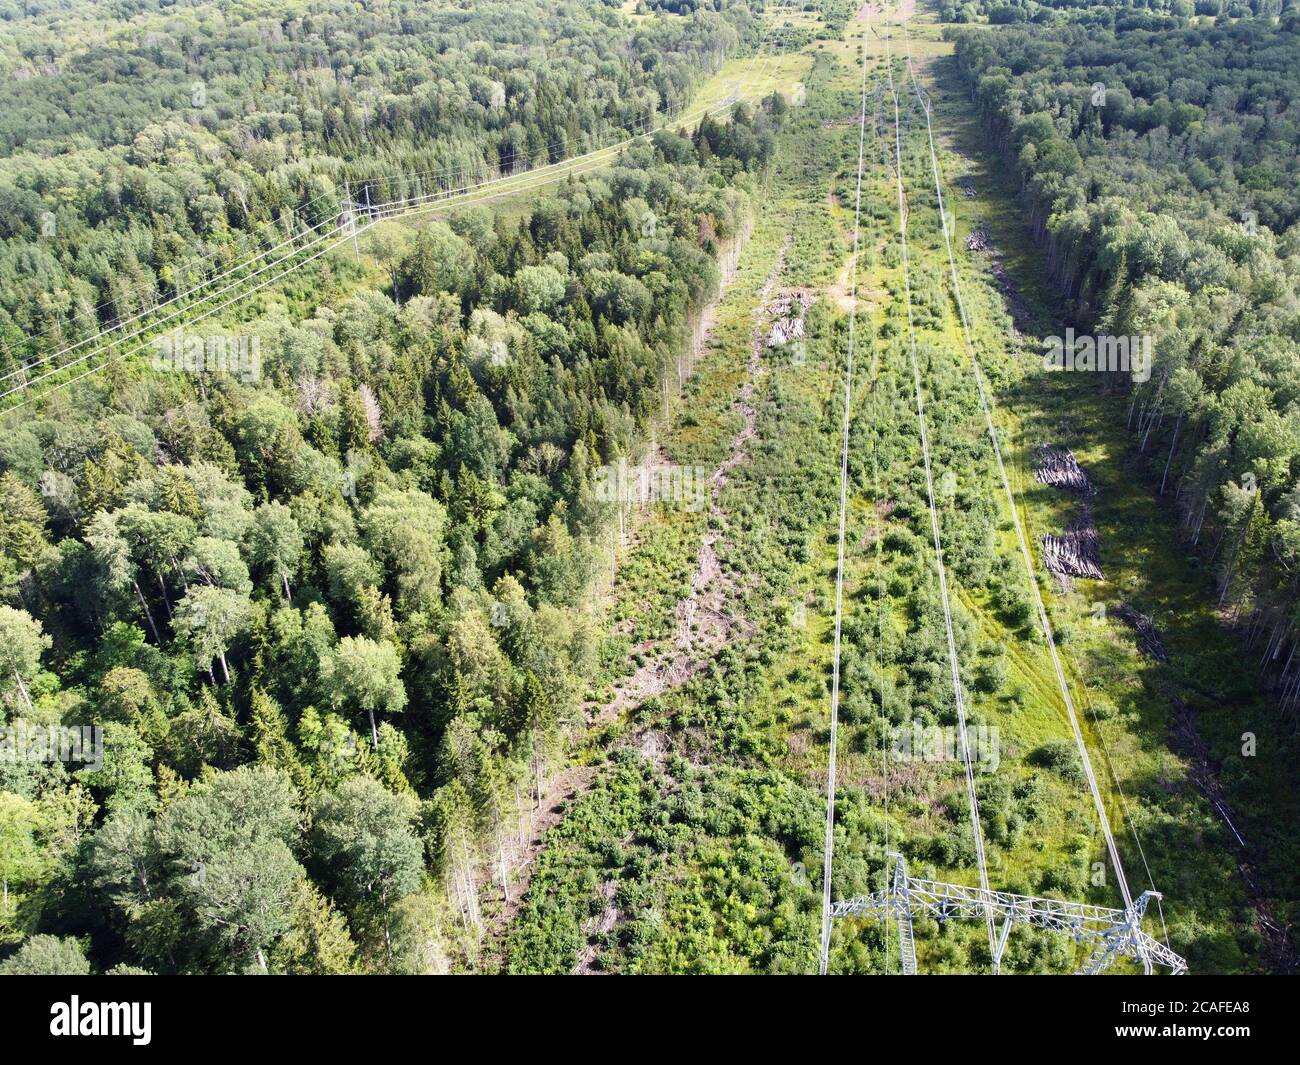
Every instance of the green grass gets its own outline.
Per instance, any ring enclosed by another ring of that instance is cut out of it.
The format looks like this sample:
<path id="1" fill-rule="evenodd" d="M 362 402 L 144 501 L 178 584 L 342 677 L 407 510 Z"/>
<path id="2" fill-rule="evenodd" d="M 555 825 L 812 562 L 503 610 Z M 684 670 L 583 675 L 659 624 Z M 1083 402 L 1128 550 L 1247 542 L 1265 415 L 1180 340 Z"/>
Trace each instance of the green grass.
<path id="1" fill-rule="evenodd" d="M 507 939 L 512 968 L 569 970 L 588 941 L 606 971 L 811 972 L 816 966 L 836 547 L 835 508 L 856 128 L 841 121 L 857 113 L 856 24 L 846 44 L 812 43 L 808 110 L 791 123 L 757 205 L 754 234 L 720 312 L 713 344 L 665 442 L 675 461 L 715 461 L 737 424 L 731 405 L 744 374 L 755 298 L 782 242 L 790 237 L 782 283 L 821 287 L 826 295 L 811 312 L 807 364 L 769 355 L 755 395 L 759 436 L 723 494 L 720 557 L 741 579 L 732 606 L 757 625 L 752 640 L 719 655 L 714 668 L 605 733 L 590 753 L 603 766 L 596 785 L 549 836 L 523 911 Z M 1108 579 L 1061 592 L 1037 570 L 1132 887 L 1162 889 L 1169 939 L 1198 972 L 1251 972 L 1263 964 L 1231 839 L 1191 782 L 1171 736 L 1171 696 L 1189 701 L 1222 772 L 1279 912 L 1288 915 L 1296 866 L 1273 826 L 1296 823 L 1288 745 L 1233 639 L 1209 608 L 1203 581 L 1131 456 L 1118 397 L 1069 375 L 1039 373 L 1038 339 L 1059 316 L 1014 194 L 1002 181 L 934 24 L 914 28 L 914 53 L 935 97 L 947 202 L 956 215 L 959 266 L 980 360 L 995 389 L 996 417 L 1022 522 L 1033 540 L 1070 520 L 1072 501 L 1032 480 L 1032 445 L 1046 440 L 1074 448 L 1099 490 L 1093 503 Z M 866 142 L 858 360 L 846 553 L 844 680 L 833 895 L 842 897 L 882 886 L 888 847 L 908 853 L 913 873 L 976 882 L 960 762 L 881 763 L 890 727 L 914 719 L 949 724 L 951 690 L 936 643 L 934 582 L 907 355 L 893 183 L 871 124 Z M 993 887 L 1118 905 L 1114 876 L 1094 878 L 1105 847 L 1086 787 L 1074 773 L 1041 765 L 1043 748 L 1072 750 L 1071 732 L 1048 655 L 1033 619 L 1012 621 L 997 592 L 1026 582 L 946 279 L 947 267 L 918 112 L 911 110 L 905 148 L 913 275 L 936 471 L 956 470 L 961 501 L 942 506 L 960 648 L 973 725 L 994 724 L 1002 731 L 1001 766 L 978 779 Z M 982 926 L 917 927 L 922 968 L 932 972 L 986 971 L 989 959 Z M 688 525 L 646 536 L 653 561 L 628 567 L 629 598 L 650 595 L 661 626 L 672 597 L 648 590 L 661 574 L 679 574 L 693 555 Z M 886 930 L 867 922 L 840 922 L 834 931 L 833 972 L 897 971 Z M 1017 927 L 1006 961 L 1008 971 L 1070 972 L 1081 956 L 1071 940 Z M 1113 616 L 1094 619 L 1094 605 L 1127 600 L 1155 613 L 1174 660 L 1162 667 L 1141 657 L 1131 632 Z M 986 227 L 1033 322 L 1019 339 L 989 265 L 964 252 L 973 226 Z M 988 576 L 960 561 L 978 514 L 988 514 Z M 666 744 L 666 756 L 645 758 L 636 747 L 648 731 Z M 1260 756 L 1243 767 L 1240 732 L 1259 734 Z M 910 663 L 896 649 L 918 635 L 930 645 Z M 1006 679 L 987 692 L 978 677 L 1002 661 Z M 875 693 L 881 678 L 907 697 L 881 705 Z M 968 176 L 977 192 L 968 200 L 955 185 Z M 1154 911 L 1147 930 L 1163 934 Z"/>

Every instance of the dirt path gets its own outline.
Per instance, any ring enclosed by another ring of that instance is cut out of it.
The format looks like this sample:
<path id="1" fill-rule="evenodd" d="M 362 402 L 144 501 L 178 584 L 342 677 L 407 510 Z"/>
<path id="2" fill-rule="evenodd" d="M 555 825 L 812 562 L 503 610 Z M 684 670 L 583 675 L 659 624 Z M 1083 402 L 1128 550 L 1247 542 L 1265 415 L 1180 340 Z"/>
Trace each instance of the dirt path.
<path id="1" fill-rule="evenodd" d="M 742 428 L 731 440 L 728 454 L 709 476 L 709 527 L 702 539 L 688 595 L 677 603 L 674 650 L 671 656 L 656 656 L 639 667 L 610 701 L 594 710 L 590 719 L 593 724 L 605 723 L 646 700 L 680 686 L 706 667 L 719 648 L 751 635 L 754 627 L 747 619 L 736 617 L 727 608 L 727 599 L 734 590 L 734 579 L 723 571 L 717 555 L 718 527 L 722 520 L 721 493 L 732 471 L 748 458 L 748 447 L 756 432 L 756 412 L 752 403 L 755 381 L 763 372 L 761 357 L 766 309 L 783 268 L 787 244 L 778 254 L 775 265 L 759 293 L 746 377 L 733 408 L 742 416 Z"/>
<path id="2" fill-rule="evenodd" d="M 658 656 L 639 667 L 607 703 L 586 707 L 589 727 L 604 724 L 653 697 L 676 688 L 704 669 L 720 648 L 753 634 L 753 623 L 728 611 L 727 599 L 734 590 L 734 578 L 723 572 L 716 550 L 722 518 L 721 493 L 733 470 L 748 459 L 748 445 L 756 434 L 756 413 L 752 401 L 755 381 L 764 371 L 761 358 L 766 310 L 783 268 L 788 239 L 759 294 L 746 377 L 733 408 L 742 416 L 742 427 L 732 438 L 728 452 L 709 477 L 709 528 L 702 540 L 689 594 L 678 603 L 676 633 L 671 656 Z M 488 940 L 498 939 L 514 918 L 528 888 L 545 833 L 562 819 L 566 810 L 592 787 L 597 772 L 588 766 L 569 766 L 548 780 L 519 850 L 506 861 L 509 892 L 498 911 L 485 921 Z M 691 346 L 692 365 L 707 343 L 717 320 L 717 300 L 704 309 Z M 500 891 L 499 865 L 494 855 L 481 863 L 480 883 L 494 892 Z M 723 264 L 723 287 L 735 278 L 737 254 Z M 580 961 L 579 970 L 591 973 L 596 951 L 589 947 Z M 666 461 L 660 451 L 649 456 L 652 466 Z"/>
<path id="3" fill-rule="evenodd" d="M 705 668 L 721 648 L 750 638 L 755 630 L 752 622 L 734 612 L 735 577 L 723 570 L 717 554 L 718 531 L 725 515 L 720 497 L 732 471 L 749 459 L 749 444 L 756 436 L 757 413 L 753 404 L 754 386 L 765 371 L 762 358 L 773 292 L 782 273 L 790 239 L 788 235 L 761 290 L 754 311 L 747 374 L 732 409 L 742 417 L 742 427 L 732 438 L 728 453 L 710 475 L 709 527 L 701 543 L 689 594 L 678 603 L 676 640 L 671 658 L 647 663 L 637 670 L 629 684 L 597 713 L 593 721 L 603 721 L 650 698 L 677 687 Z M 588 937 L 608 933 L 622 917 L 614 901 L 615 883 L 609 880 L 601 888 L 607 904 L 601 914 L 583 925 Z M 579 975 L 594 975 L 601 948 L 589 942 L 580 953 L 576 970 Z M 632 736 L 649 756 L 648 746 L 658 749 L 661 736 L 645 728 Z"/>
<path id="4" fill-rule="evenodd" d="M 571 765 L 555 773 L 546 781 L 541 800 L 531 812 L 523 836 L 523 844 L 508 862 L 511 891 L 499 913 L 489 921 L 489 929 L 506 924 L 515 914 L 530 881 L 534 862 L 541 849 L 541 842 L 546 832 L 560 821 L 572 800 L 589 789 L 595 774 L 593 767 Z M 492 874 L 489 870 L 496 868 L 494 862 L 484 862 L 482 880 L 488 882 Z"/>

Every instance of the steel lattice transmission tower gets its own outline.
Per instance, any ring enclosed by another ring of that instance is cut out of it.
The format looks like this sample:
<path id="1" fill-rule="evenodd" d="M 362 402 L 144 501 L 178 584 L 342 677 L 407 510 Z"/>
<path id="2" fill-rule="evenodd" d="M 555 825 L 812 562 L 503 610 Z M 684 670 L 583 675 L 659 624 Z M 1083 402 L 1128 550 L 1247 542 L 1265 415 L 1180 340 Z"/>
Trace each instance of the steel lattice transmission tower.
<path id="1" fill-rule="evenodd" d="M 1146 891 L 1126 910 L 994 891 L 909 876 L 902 855 L 890 854 L 896 863 L 890 889 L 837 902 L 832 909 L 832 917 L 863 917 L 896 920 L 903 974 L 914 975 L 918 972 L 912 922 L 919 916 L 930 916 L 942 923 L 950 919 L 1000 920 L 1001 928 L 994 951 L 993 970 L 997 974 L 1013 924 L 1020 923 L 1067 934 L 1091 947 L 1090 954 L 1074 975 L 1100 974 L 1121 956 L 1137 960 L 1149 975 L 1157 964 L 1176 976 L 1187 972 L 1186 960 L 1142 930 L 1141 923 L 1149 901 L 1162 897 L 1158 892 Z"/>

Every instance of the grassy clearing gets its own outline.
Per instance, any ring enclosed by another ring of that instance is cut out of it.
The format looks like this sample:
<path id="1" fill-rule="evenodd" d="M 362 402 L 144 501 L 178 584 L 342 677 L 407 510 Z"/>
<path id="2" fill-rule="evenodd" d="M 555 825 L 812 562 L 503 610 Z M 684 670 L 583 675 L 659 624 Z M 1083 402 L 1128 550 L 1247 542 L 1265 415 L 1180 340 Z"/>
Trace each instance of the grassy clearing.
<path id="1" fill-rule="evenodd" d="M 756 295 L 789 235 L 782 283 L 818 289 L 801 364 L 783 352 L 765 353 L 751 460 L 737 470 L 724 494 L 718 551 L 726 570 L 737 576 L 730 607 L 757 627 L 748 643 L 721 652 L 712 670 L 640 708 L 593 743 L 589 756 L 603 764 L 595 787 L 550 835 L 518 922 L 508 937 L 508 966 L 519 971 L 812 972 L 815 968 L 830 675 L 840 386 L 857 136 L 857 23 L 842 43 L 809 46 L 809 105 L 783 133 L 776 165 L 760 197 L 753 238 L 719 316 L 712 347 L 665 442 L 676 462 L 714 460 L 734 431 Z M 982 364 L 998 396 L 997 419 L 1022 520 L 1033 537 L 1069 520 L 1073 504 L 1032 480 L 1032 445 L 1049 441 L 1073 447 L 1100 490 L 1093 509 L 1103 540 L 1108 580 L 1057 591 L 1039 574 L 1134 891 L 1146 886 L 1146 863 L 1169 903 L 1163 908 L 1171 944 L 1200 972 L 1241 972 L 1260 966 L 1258 937 L 1225 828 L 1189 780 L 1170 734 L 1170 696 L 1177 691 L 1199 713 L 1203 732 L 1245 806 L 1268 811 L 1285 775 L 1276 751 L 1284 748 L 1149 491 L 1127 465 L 1115 397 L 1065 376 L 1037 373 L 1038 339 L 1056 314 L 1051 294 L 1038 285 L 1037 253 L 1026 241 L 1013 190 L 1000 182 L 938 37 L 940 26 L 914 27 L 913 49 L 936 104 L 963 286 Z M 891 152 L 892 102 L 879 96 L 880 60 L 873 60 L 859 276 L 858 384 L 851 432 L 851 494 L 847 531 L 845 645 L 833 895 L 843 897 L 882 886 L 887 849 L 902 849 L 915 873 L 976 882 L 960 763 L 950 759 L 900 761 L 890 753 L 898 728 L 953 725 L 906 348 Z M 970 726 L 999 730 L 996 768 L 979 774 L 978 791 L 995 887 L 1117 905 L 1103 842 L 1075 757 L 1051 663 L 1031 615 L 1010 516 L 1005 507 L 948 284 L 920 111 L 904 100 L 904 175 L 910 202 L 913 288 Z M 651 596 L 644 631 L 661 630 L 677 576 L 693 557 L 690 523 L 663 527 L 645 541 L 654 562 L 629 570 L 627 601 Z M 983 927 L 922 925 L 916 930 L 923 969 L 933 972 L 983 971 L 989 965 Z M 890 930 L 870 923 L 839 922 L 832 945 L 832 972 L 896 972 Z M 1005 967 L 1012 972 L 1069 972 L 1081 960 L 1069 939 L 1021 929 L 1011 939 Z M 1131 600 L 1155 611 L 1175 660 L 1167 668 L 1140 657 L 1131 631 L 1096 605 Z M 1230 760 L 1243 720 L 1278 743 L 1242 774 Z M 983 227 L 1018 295 L 1009 301 L 989 263 L 965 254 L 966 237 Z M 1269 843 L 1262 817 L 1247 821 Z"/>
<path id="2" fill-rule="evenodd" d="M 1064 328 L 1052 294 L 1043 289 L 1037 253 L 1028 240 L 1013 188 L 1003 183 L 950 62 L 930 63 L 939 122 L 952 146 L 942 160 L 960 248 L 976 225 L 991 233 L 998 258 L 1016 290 L 1022 336 L 1011 326 L 1008 301 L 986 260 L 963 259 L 962 269 L 981 359 L 1000 369 L 1003 397 L 999 421 L 1025 525 L 1036 534 L 1061 529 L 1075 511 L 1069 497 L 1032 481 L 1032 450 L 1043 442 L 1073 448 L 1098 490 L 1091 509 L 1103 543 L 1106 582 L 1079 581 L 1065 594 L 1044 583 L 1055 628 L 1064 638 L 1072 685 L 1086 711 L 1086 734 L 1099 770 L 1105 770 L 1108 805 L 1131 882 L 1138 891 L 1152 879 L 1166 894 L 1164 914 L 1174 948 L 1185 951 L 1195 972 L 1246 971 L 1259 966 L 1260 941 L 1236 865 L 1239 848 L 1191 782 L 1174 729 L 1173 700 L 1186 700 L 1234 798 L 1252 852 L 1274 885 L 1271 904 L 1284 910 L 1295 895 L 1289 844 L 1278 838 L 1276 825 L 1295 816 L 1286 742 L 1252 672 L 1210 608 L 1206 580 L 1180 549 L 1175 525 L 1152 496 L 1151 483 L 1133 463 L 1124 423 L 1127 395 L 1079 375 L 1043 374 L 1040 368 L 1041 337 Z M 1155 616 L 1173 659 L 1166 666 L 1146 660 L 1137 650 L 1133 634 L 1112 612 L 1123 601 Z M 1258 756 L 1249 764 L 1241 755 L 1243 731 L 1261 737 Z M 1023 678 L 1051 683 L 1040 657 Z M 976 191 L 969 199 L 957 190 L 965 183 Z"/>
<path id="3" fill-rule="evenodd" d="M 689 110 L 720 107 L 733 97 L 756 100 L 773 92 L 791 95 L 796 85 L 805 79 L 811 64 L 810 57 L 802 53 L 782 54 L 770 47 L 760 56 L 728 59 L 719 70 L 702 84 Z"/>

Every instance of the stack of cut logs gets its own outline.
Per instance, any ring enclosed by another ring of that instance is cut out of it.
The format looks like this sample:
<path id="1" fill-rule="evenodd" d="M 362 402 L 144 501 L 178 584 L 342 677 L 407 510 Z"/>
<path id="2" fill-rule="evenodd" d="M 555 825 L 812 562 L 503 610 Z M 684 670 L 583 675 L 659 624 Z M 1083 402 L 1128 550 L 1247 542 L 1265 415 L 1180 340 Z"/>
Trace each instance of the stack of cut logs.
<path id="1" fill-rule="evenodd" d="M 1092 489 L 1089 480 L 1071 451 L 1060 451 L 1051 447 L 1045 446 L 1037 449 L 1035 479 L 1044 484 L 1085 496 L 1091 494 Z"/>
<path id="2" fill-rule="evenodd" d="M 767 348 L 775 348 L 805 335 L 804 316 L 811 303 L 810 293 L 800 290 L 779 295 L 773 302 L 770 309 L 773 320 L 767 342 Z"/>
<path id="3" fill-rule="evenodd" d="M 1059 536 L 1049 534 L 1043 537 L 1044 563 L 1050 572 L 1061 577 L 1080 577 L 1101 580 L 1105 580 L 1101 565 L 1099 539 L 1089 511 L 1085 507 L 1083 513 Z"/>
<path id="4" fill-rule="evenodd" d="M 991 242 L 987 233 L 981 224 L 975 228 L 969 235 L 967 241 L 967 251 L 987 251 L 991 246 Z"/>

